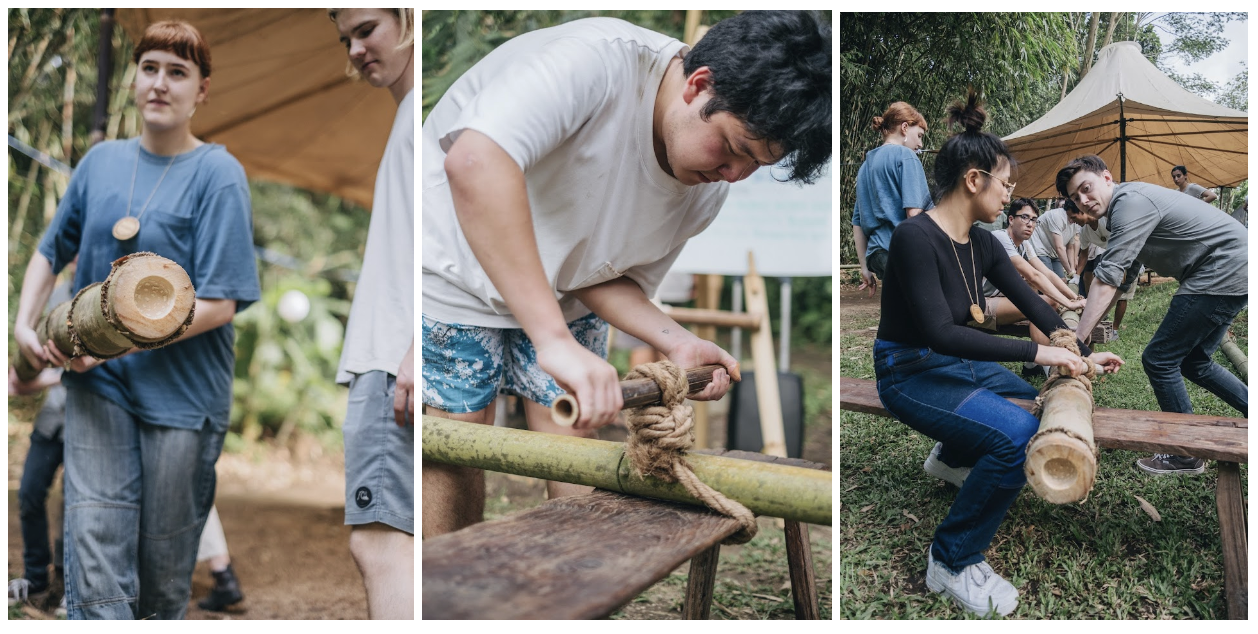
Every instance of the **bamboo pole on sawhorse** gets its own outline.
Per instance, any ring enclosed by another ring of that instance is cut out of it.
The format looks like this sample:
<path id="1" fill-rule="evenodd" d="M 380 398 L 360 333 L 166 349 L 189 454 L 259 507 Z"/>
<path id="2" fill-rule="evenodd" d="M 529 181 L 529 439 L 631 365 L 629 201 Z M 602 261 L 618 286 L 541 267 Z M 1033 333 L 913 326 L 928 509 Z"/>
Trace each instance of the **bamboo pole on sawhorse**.
<path id="1" fill-rule="evenodd" d="M 449 420 L 425 415 L 422 419 L 422 455 L 424 460 L 595 487 L 627 494 L 700 505 L 679 483 L 670 484 L 651 477 L 643 478 L 633 474 L 622 443 L 540 433 Z M 700 480 L 758 514 L 823 525 L 832 524 L 832 474 L 827 471 L 693 453 L 685 457 Z"/>
<path id="2" fill-rule="evenodd" d="M 1075 502 L 1085 499 L 1095 483 L 1097 451 L 1092 428 L 1093 403 L 1091 394 L 1080 380 L 1060 376 L 1043 394 L 1039 430 L 1028 444 L 1024 468 L 1028 482 L 1039 497 L 1051 503 L 1060 504 Z M 1062 316 L 1066 323 L 1077 328 L 1078 314 L 1074 311 L 1065 311 Z"/>
<path id="3" fill-rule="evenodd" d="M 620 381 L 624 409 L 661 404 L 662 392 L 658 384 L 648 378 Z M 570 394 L 562 394 L 551 404 L 552 416 L 555 423 L 564 427 L 571 427 L 580 415 L 580 409 L 577 400 Z M 700 391 L 712 382 L 713 372 L 724 367 L 718 364 L 713 364 L 685 370 L 688 383 L 688 394 Z"/>

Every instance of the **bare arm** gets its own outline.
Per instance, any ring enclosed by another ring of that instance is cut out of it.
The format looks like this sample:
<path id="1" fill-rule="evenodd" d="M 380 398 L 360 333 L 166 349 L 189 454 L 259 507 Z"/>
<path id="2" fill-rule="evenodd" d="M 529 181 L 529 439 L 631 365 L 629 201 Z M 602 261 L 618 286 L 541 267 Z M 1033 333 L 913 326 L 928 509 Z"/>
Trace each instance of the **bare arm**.
<path id="1" fill-rule="evenodd" d="M 906 217 L 911 218 L 923 212 L 923 209 L 919 208 L 906 208 Z"/>
<path id="2" fill-rule="evenodd" d="M 741 379 L 738 362 L 730 355 L 711 342 L 701 339 L 675 322 L 650 301 L 635 281 L 626 277 L 620 277 L 593 286 L 573 291 L 574 295 L 597 315 L 618 329 L 640 339 L 666 355 L 671 361 L 684 368 L 715 363 L 725 366 L 725 371 L 714 374 L 713 381 L 706 389 L 690 398 L 697 400 L 717 400 L 724 396 L 730 385 L 730 376 L 736 381 Z"/>
<path id="3" fill-rule="evenodd" d="M 1207 189 L 1200 195 L 1202 200 L 1208 203 L 1213 203 L 1217 198 L 1217 194 L 1211 190 Z"/>
<path id="4" fill-rule="evenodd" d="M 585 428 L 600 426 L 613 422 L 623 402 L 615 368 L 579 344 L 569 331 L 542 264 L 534 231 L 523 171 L 505 151 L 487 136 L 473 130 L 466 130 L 456 140 L 444 162 L 458 221 L 476 258 L 538 351 L 539 366 L 582 403 L 580 418 L 574 427 Z"/>
<path id="5" fill-rule="evenodd" d="M 1071 298 L 1072 302 L 1076 296 L 1069 288 L 1067 284 L 1042 262 L 1038 258 L 1034 258 L 1028 263 L 1039 272 L 1054 289 L 1065 298 Z"/>
<path id="6" fill-rule="evenodd" d="M 868 246 L 868 241 L 860 225 L 854 223 L 853 228 L 853 236 L 859 263 L 862 282 L 858 290 L 869 288 L 871 298 L 876 292 L 878 281 L 876 277 L 868 270 L 866 260 L 866 253 Z"/>
<path id="7" fill-rule="evenodd" d="M 51 262 L 37 250 L 32 256 L 24 276 L 14 328 L 14 337 L 21 353 L 38 369 L 42 369 L 47 361 L 43 348 L 43 344 L 33 329 L 42 313 L 42 309 L 46 305 L 54 287 L 56 277 L 53 272 Z"/>
<path id="8" fill-rule="evenodd" d="M 1118 296 L 1117 287 L 1111 286 L 1095 278 L 1088 290 L 1088 301 L 1083 314 L 1080 318 L 1077 333 L 1080 339 L 1087 344 L 1093 330 L 1107 311 L 1111 302 Z"/>
<path id="9" fill-rule="evenodd" d="M 1060 234 L 1050 232 L 1050 234 L 1054 250 L 1064 267 L 1068 269 L 1072 266 L 1069 260 L 1069 253 L 1064 244 Z M 1072 271 L 1067 270 L 1067 274 Z"/>
<path id="10" fill-rule="evenodd" d="M 1034 267 L 1031 263 L 1019 256 L 1010 259 L 1018 273 L 1034 288 L 1042 292 L 1058 304 L 1070 306 L 1074 303 L 1060 292 L 1049 280 L 1054 279 L 1060 283 L 1060 279 L 1050 273 L 1047 277 Z M 1036 263 L 1042 265 L 1037 258 Z"/>

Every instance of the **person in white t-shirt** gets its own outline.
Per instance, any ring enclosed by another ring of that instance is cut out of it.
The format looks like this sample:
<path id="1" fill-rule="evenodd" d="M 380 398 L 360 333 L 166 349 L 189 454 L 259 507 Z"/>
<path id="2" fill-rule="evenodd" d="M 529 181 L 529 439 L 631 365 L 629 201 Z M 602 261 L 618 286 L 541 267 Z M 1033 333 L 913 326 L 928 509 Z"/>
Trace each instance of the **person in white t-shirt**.
<path id="1" fill-rule="evenodd" d="M 1031 239 L 1039 218 L 1039 211 L 1035 201 L 1027 198 L 1020 198 L 1011 202 L 1008 212 L 1009 226 L 1004 229 L 996 229 L 990 231 L 1004 247 L 1015 268 L 1031 287 L 1040 293 L 1040 297 L 1054 307 L 1065 306 L 1074 310 L 1082 310 L 1085 304 L 1083 298 L 1079 297 L 1050 269 L 1039 258 L 1032 256 Z M 993 285 L 984 278 L 983 288 L 986 299 L 986 313 L 998 326 L 1023 321 L 1027 317 Z M 1030 328 L 1031 339 L 1041 345 L 1049 345 L 1048 337 L 1032 324 Z M 1023 375 L 1035 372 L 1046 374 L 1046 368 L 1030 362 L 1024 362 Z"/>
<path id="2" fill-rule="evenodd" d="M 1178 165 L 1171 169 L 1171 176 L 1177 190 L 1188 195 L 1196 197 L 1208 203 L 1213 203 L 1217 198 L 1217 194 L 1210 190 L 1196 183 L 1189 182 L 1186 166 Z"/>
<path id="3" fill-rule="evenodd" d="M 1032 243 L 1035 255 L 1058 276 L 1068 280 L 1074 277 L 1077 268 L 1076 263 L 1077 249 L 1073 258 L 1070 248 L 1077 234 L 1077 227 L 1069 222 L 1064 208 L 1057 207 L 1049 210 L 1040 217 L 1032 239 Z"/>
<path id="4" fill-rule="evenodd" d="M 712 223 L 732 184 L 763 166 L 778 163 L 787 179 L 810 184 L 823 170 L 831 155 L 831 41 L 829 24 L 808 12 L 745 12 L 714 25 L 692 50 L 675 39 L 611 18 L 589 18 L 517 36 L 490 53 L 451 86 L 424 121 L 422 134 L 423 288 L 421 396 L 427 414 L 481 424 L 493 421 L 493 401 L 499 390 L 523 397 L 530 430 L 592 437 L 595 428 L 614 421 L 623 403 L 615 369 L 605 361 L 608 324 L 647 343 L 684 368 L 719 362 L 712 384 L 691 399 L 719 399 L 739 376 L 737 361 L 713 343 L 696 338 L 648 301 L 687 241 Z M 449 532 L 483 519 L 483 472 L 427 463 L 423 464 L 423 537 Z M 553 423 L 547 406 L 566 390 L 582 405 L 576 426 L 565 429 Z M 586 492 L 589 488 L 549 482 L 550 497 Z"/>
<path id="5" fill-rule="evenodd" d="M 399 105 L 377 173 L 363 264 L 354 295 L 336 381 L 349 384 L 349 402 L 344 427 L 346 478 L 346 525 L 353 525 L 349 547 L 364 581 L 371 619 L 414 619 L 414 611 L 414 237 L 414 9 L 328 9 L 328 13 L 345 45 L 352 70 L 374 88 L 385 88 Z"/>

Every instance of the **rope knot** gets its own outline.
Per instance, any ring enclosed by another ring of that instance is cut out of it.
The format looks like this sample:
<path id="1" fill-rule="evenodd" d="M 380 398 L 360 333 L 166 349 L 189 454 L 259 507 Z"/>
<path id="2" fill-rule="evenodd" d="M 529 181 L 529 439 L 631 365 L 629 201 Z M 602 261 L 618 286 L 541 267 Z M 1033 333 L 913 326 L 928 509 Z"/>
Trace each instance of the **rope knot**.
<path id="1" fill-rule="evenodd" d="M 694 445 L 693 408 L 683 403 L 690 387 L 684 370 L 669 361 L 638 365 L 627 375 L 627 379 L 650 378 L 661 388 L 662 404 L 628 409 L 626 415 L 629 437 L 625 448 L 634 471 L 641 477 L 651 476 L 670 483 L 680 482 L 687 491 L 710 508 L 739 521 L 741 528 L 722 543 L 739 544 L 749 541 L 757 532 L 754 515 L 743 505 L 727 498 L 698 479 L 686 461 L 684 456 Z"/>

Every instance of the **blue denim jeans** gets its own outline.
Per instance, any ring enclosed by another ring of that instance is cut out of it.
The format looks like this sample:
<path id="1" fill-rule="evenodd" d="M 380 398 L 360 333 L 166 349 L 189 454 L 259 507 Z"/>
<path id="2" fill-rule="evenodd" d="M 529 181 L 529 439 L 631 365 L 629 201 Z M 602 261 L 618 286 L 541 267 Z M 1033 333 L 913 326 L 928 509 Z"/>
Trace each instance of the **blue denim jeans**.
<path id="1" fill-rule="evenodd" d="M 1026 482 L 1023 467 L 1026 445 L 1039 428 L 1039 420 L 1005 398 L 1035 399 L 1038 390 L 996 362 L 973 361 L 938 353 L 931 350 L 877 339 L 873 350 L 879 397 L 886 409 L 911 428 L 943 444 L 939 459 L 951 467 L 973 468 L 944 520 L 936 529 L 932 550 L 933 558 L 955 573 L 982 560 L 1003 518 Z"/>
<path id="2" fill-rule="evenodd" d="M 177 429 L 139 422 L 117 404 L 94 393 L 72 387 L 68 389 L 65 442 L 66 552 L 66 600 L 69 619 L 183 619 L 190 596 L 191 582 L 200 536 L 213 500 L 216 480 L 214 466 L 220 454 L 227 422 L 207 420 L 200 430 Z"/>
<path id="3" fill-rule="evenodd" d="M 1142 357 L 1143 366 L 1162 411 L 1192 414 L 1193 410 L 1183 379 L 1187 378 L 1215 395 L 1247 417 L 1247 385 L 1236 376 L 1213 361 L 1212 357 L 1221 345 L 1227 330 L 1236 316 L 1247 305 L 1247 296 L 1193 295 L 1175 295 L 1163 320 L 1144 350 Z"/>
<path id="4" fill-rule="evenodd" d="M 1058 277 L 1064 277 L 1065 272 L 1064 266 L 1058 258 L 1052 258 L 1044 256 L 1037 256 L 1040 261 L 1047 267 L 1053 271 Z"/>
<path id="5" fill-rule="evenodd" d="M 24 577 L 37 587 L 46 587 L 49 582 L 48 566 L 52 561 L 46 503 L 49 489 L 63 460 L 63 445 L 60 435 L 55 438 L 47 438 L 37 428 L 30 436 L 31 444 L 25 461 L 18 495 L 23 546 Z"/>

